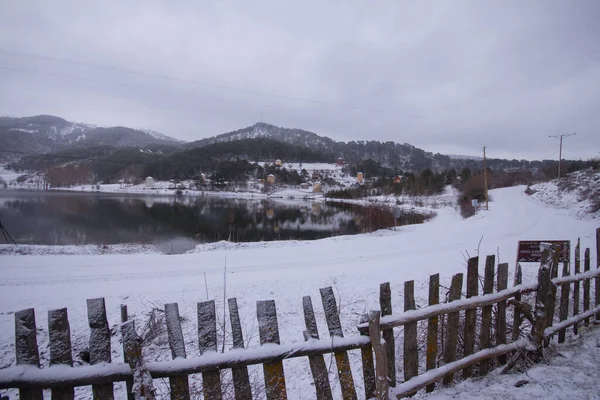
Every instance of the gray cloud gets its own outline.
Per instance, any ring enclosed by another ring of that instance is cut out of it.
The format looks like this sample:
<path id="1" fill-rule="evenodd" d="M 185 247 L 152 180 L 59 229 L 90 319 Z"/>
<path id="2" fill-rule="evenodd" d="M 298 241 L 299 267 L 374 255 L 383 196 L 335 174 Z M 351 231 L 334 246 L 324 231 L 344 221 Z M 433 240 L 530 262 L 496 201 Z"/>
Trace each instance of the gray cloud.
<path id="1" fill-rule="evenodd" d="M 547 135 L 577 131 L 565 144 L 565 157 L 575 158 L 596 156 L 600 150 L 600 24 L 600 3 L 593 0 L 569 1 L 506 1 L 502 2 L 460 1 L 368 1 L 298 2 L 261 1 L 251 2 L 215 1 L 208 2 L 118 1 L 92 2 L 66 1 L 39 1 L 0 2 L 0 113 L 10 115 L 55 114 L 74 121 L 151 128 L 189 141 L 250 125 L 261 119 L 282 126 L 304 128 L 340 140 L 386 140 L 405 142 L 436 152 L 478 154 L 485 144 L 491 156 L 518 158 L 554 158 L 558 144 Z M 52 57 L 46 60 L 14 52 Z"/>

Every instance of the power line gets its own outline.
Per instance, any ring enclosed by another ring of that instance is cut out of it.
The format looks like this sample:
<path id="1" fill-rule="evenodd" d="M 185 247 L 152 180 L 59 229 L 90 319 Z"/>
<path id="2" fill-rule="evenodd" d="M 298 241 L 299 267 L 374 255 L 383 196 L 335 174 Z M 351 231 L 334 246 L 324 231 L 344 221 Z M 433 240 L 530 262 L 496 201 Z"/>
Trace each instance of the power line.
<path id="1" fill-rule="evenodd" d="M 550 135 L 549 134 L 549 138 L 560 138 L 559 151 L 558 174 L 558 178 L 560 178 L 561 174 L 562 151 L 563 138 L 571 136 L 576 135 L 576 132 L 570 134 Z"/>
<path id="2" fill-rule="evenodd" d="M 335 107 L 365 112 L 390 115 L 413 118 L 429 119 L 433 120 L 438 118 L 429 116 L 366 108 L 353 105 L 330 102 L 314 99 L 287 95 L 232 86 L 202 82 L 189 79 L 157 74 L 105 65 L 69 59 L 16 51 L 0 49 L 0 53 L 12 56 L 33 58 L 48 61 L 69 63 L 93 68 L 109 70 L 121 73 L 131 74 L 169 81 L 173 81 L 234 91 L 257 95 L 267 96 L 280 98 L 288 100 L 301 101 L 324 106 Z"/>

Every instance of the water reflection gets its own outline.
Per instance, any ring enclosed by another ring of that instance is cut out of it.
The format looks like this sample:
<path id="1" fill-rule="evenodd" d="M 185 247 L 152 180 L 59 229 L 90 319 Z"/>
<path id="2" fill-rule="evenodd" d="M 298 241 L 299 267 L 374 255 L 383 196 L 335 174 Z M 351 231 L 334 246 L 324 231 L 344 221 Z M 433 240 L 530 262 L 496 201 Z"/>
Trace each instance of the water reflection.
<path id="1" fill-rule="evenodd" d="M 367 232 L 394 225 L 393 216 L 386 210 L 359 207 L 352 205 L 337 205 L 303 202 L 280 202 L 269 200 L 251 200 L 227 199 L 209 196 L 189 197 L 146 197 L 115 195 L 64 193 L 20 193 L 0 192 L 0 219 L 18 243 L 27 244 L 48 244 L 52 245 L 85 244 L 153 243 L 162 246 L 162 251 L 178 253 L 189 249 L 198 243 L 226 240 L 241 242 L 297 239 L 310 240 L 339 235 Z M 422 222 L 422 218 L 411 223 Z"/>

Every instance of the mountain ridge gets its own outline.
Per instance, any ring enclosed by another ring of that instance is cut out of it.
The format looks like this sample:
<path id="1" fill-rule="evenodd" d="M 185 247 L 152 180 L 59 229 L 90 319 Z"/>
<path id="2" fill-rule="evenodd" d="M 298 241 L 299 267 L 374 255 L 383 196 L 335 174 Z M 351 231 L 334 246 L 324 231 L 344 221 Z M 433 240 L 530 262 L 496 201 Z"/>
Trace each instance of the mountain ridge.
<path id="1" fill-rule="evenodd" d="M 13 161 L 21 155 L 51 154 L 57 152 L 86 153 L 85 149 L 101 148 L 105 147 L 115 149 L 131 148 L 140 151 L 152 150 L 148 152 L 159 158 L 161 154 L 174 153 L 221 143 L 248 140 L 267 139 L 310 149 L 327 157 L 320 161 L 333 162 L 340 157 L 345 164 L 358 165 L 368 159 L 383 166 L 401 171 L 417 172 L 429 169 L 433 171 L 472 169 L 479 170 L 483 167 L 482 160 L 476 157 L 468 157 L 427 152 L 410 144 L 387 141 L 364 140 L 343 142 L 302 129 L 281 127 L 263 122 L 259 122 L 245 128 L 190 142 L 184 142 L 155 131 L 144 129 L 135 129 L 121 126 L 109 127 L 70 122 L 62 118 L 49 115 L 40 115 L 28 117 L 0 117 L 0 161 Z M 488 168 L 503 170 L 525 168 L 538 168 L 545 162 L 520 160 L 488 159 Z M 152 153 L 156 149 L 160 149 L 160 153 Z M 239 149 L 245 146 L 235 146 Z"/>
<path id="2" fill-rule="evenodd" d="M 71 148 L 97 147 L 105 145 L 118 148 L 127 147 L 142 147 L 150 145 L 182 145 L 181 141 L 158 132 L 128 128 L 121 126 L 108 127 L 68 121 L 62 118 L 50 115 L 38 115 L 27 117 L 0 117 L 0 148 L 6 152 L 34 154 L 46 154 Z"/>

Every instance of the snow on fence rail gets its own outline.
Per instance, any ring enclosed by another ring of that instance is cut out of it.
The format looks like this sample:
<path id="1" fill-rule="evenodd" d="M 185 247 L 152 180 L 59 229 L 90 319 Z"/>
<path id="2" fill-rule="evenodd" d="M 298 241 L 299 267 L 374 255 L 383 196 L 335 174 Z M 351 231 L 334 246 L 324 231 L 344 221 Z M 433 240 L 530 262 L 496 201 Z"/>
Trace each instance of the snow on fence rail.
<path id="1" fill-rule="evenodd" d="M 42 389 L 52 389 L 52 398 L 74 399 L 74 386 L 92 386 L 93 399 L 114 399 L 113 382 L 127 382 L 128 399 L 153 399 L 152 378 L 169 377 L 171 399 L 190 399 L 189 374 L 201 373 L 204 399 L 223 399 L 221 370 L 232 369 L 233 389 L 235 400 L 253 398 L 247 366 L 263 364 L 265 394 L 268 400 L 287 398 L 284 363 L 287 358 L 308 357 L 317 399 L 332 399 L 333 395 L 323 354 L 334 353 L 342 399 L 358 399 L 347 351 L 361 349 L 364 397 L 384 399 L 406 397 L 424 388 L 430 393 L 438 380 L 449 385 L 457 372 L 462 371 L 461 378 L 486 374 L 495 366 L 505 365 L 507 371 L 527 352 L 541 357 L 541 350 L 558 333 L 558 343 L 564 342 L 566 329 L 572 327 L 576 335 L 581 323 L 587 326 L 593 316 L 600 322 L 600 227 L 596 232 L 597 266 L 591 271 L 589 248 L 585 250 L 582 274 L 579 240 L 575 249 L 574 275 L 570 275 L 569 264 L 563 266 L 562 277 L 558 278 L 559 258 L 551 247 L 544 249 L 537 282 L 523 285 L 520 265 L 516 266 L 514 286 L 508 289 L 508 264 L 499 264 L 495 269 L 495 256 L 486 256 L 482 293 L 479 293 L 479 257 L 470 258 L 467 265 L 466 298 L 462 299 L 463 273 L 454 275 L 448 293 L 448 302 L 440 303 L 439 273 L 430 277 L 428 306 L 416 311 L 413 281 L 404 282 L 404 313 L 393 315 L 390 283 L 380 285 L 380 311 L 373 312 L 357 327 L 360 334 L 344 337 L 335 297 L 331 286 L 320 290 L 330 338 L 320 340 L 311 297 L 302 298 L 305 323 L 304 342 L 281 344 L 275 300 L 257 302 L 260 348 L 245 349 L 236 298 L 228 300 L 234 348 L 225 353 L 217 353 L 217 326 L 215 301 L 198 302 L 198 337 L 201 356 L 187 359 L 177 303 L 165 304 L 165 318 L 173 361 L 144 363 L 134 320 L 128 320 L 126 305 L 121 310 L 124 362 L 111 362 L 110 335 L 104 299 L 89 299 L 87 303 L 90 332 L 90 365 L 73 367 L 69 322 L 66 308 L 48 311 L 50 367 L 40 368 L 34 309 L 15 312 L 16 366 L 0 370 L 0 389 L 18 388 L 22 399 L 42 399 Z M 396 361 L 396 338 L 402 338 L 402 367 Z M 512 334 L 508 337 L 507 306 L 513 306 Z M 533 305 L 521 300 L 523 294 L 536 292 Z M 425 348 L 425 373 L 419 362 L 419 348 Z M 419 321 L 427 321 L 426 335 L 418 336 Z M 531 333 L 526 335 L 522 328 L 523 318 L 531 323 Z M 558 322 L 554 319 L 558 288 L 560 293 Z M 592 309 L 590 283 L 595 282 L 595 304 Z M 395 336 L 394 328 L 403 327 L 403 336 Z M 399 370 L 404 375 L 401 383 L 397 377 Z"/>

